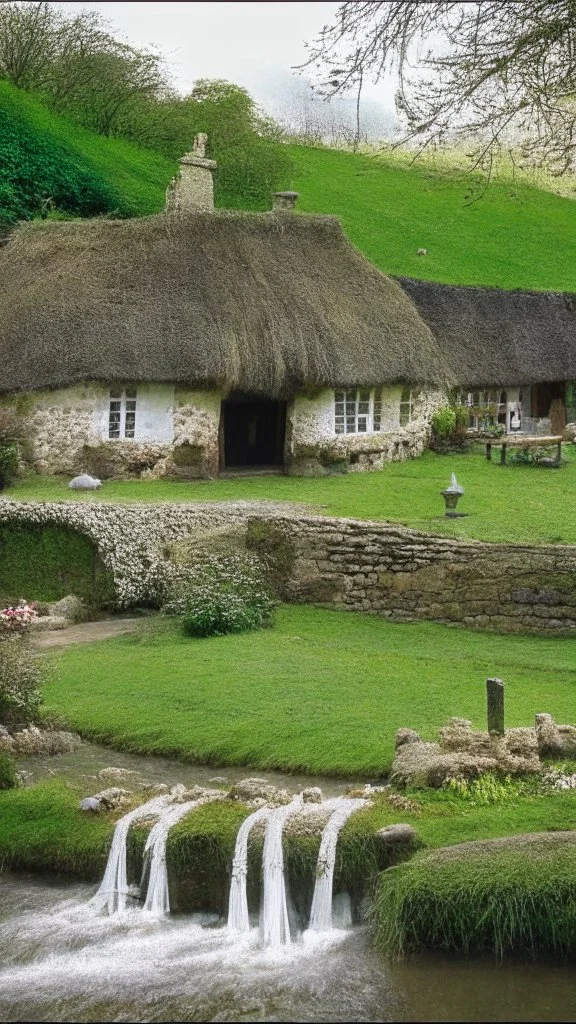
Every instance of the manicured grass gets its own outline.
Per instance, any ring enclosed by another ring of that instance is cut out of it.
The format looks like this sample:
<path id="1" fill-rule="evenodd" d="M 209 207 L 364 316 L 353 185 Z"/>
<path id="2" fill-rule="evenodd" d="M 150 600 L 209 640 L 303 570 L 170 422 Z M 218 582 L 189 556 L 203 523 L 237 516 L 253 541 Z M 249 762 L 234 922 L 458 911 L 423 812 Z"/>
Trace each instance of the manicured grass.
<path id="1" fill-rule="evenodd" d="M 259 500 L 302 502 L 309 506 L 301 511 L 337 516 L 398 522 L 427 532 L 474 539 L 520 543 L 576 543 L 576 448 L 567 444 L 564 448 L 567 465 L 558 470 L 518 466 L 501 467 L 497 461 L 488 463 L 481 450 L 467 455 L 443 456 L 428 452 L 418 459 L 387 465 L 382 471 L 317 478 L 270 476 L 187 482 L 153 481 L 106 481 L 100 491 L 79 496 L 68 490 L 66 478 L 31 476 L 20 480 L 4 493 L 9 497 L 24 500 L 58 501 L 67 500 L 129 502 Z M 452 470 L 466 489 L 459 506 L 468 516 L 455 520 L 444 520 L 440 490 L 448 484 Z"/>
<path id="2" fill-rule="evenodd" d="M 358 155 L 330 150 L 290 147 L 295 167 L 288 186 L 300 192 L 299 210 L 338 215 L 351 241 L 385 273 L 458 284 L 487 285 L 502 288 L 576 291 L 576 202 L 533 186 L 525 181 L 497 178 L 480 201 L 470 203 L 472 179 L 456 169 L 439 170 L 426 162 L 411 166 L 400 166 L 397 158 Z M 417 256 L 418 248 L 428 248 L 428 256 Z"/>
<path id="3" fill-rule="evenodd" d="M 395 624 L 369 616 L 305 607 L 281 607 L 275 628 L 247 634 L 196 640 L 183 638 L 167 619 L 140 635 L 73 647 L 55 657 L 55 670 L 45 692 L 46 708 L 61 715 L 85 736 L 132 752 L 155 753 L 206 762 L 344 775 L 378 775 L 390 766 L 396 728 L 409 725 L 429 737 L 451 714 L 469 718 L 479 727 L 485 723 L 485 678 L 496 675 L 506 681 L 507 725 L 532 725 L 535 713 L 547 710 L 563 723 L 573 720 L 576 690 L 576 661 L 572 639 L 485 635 L 431 623 Z"/>

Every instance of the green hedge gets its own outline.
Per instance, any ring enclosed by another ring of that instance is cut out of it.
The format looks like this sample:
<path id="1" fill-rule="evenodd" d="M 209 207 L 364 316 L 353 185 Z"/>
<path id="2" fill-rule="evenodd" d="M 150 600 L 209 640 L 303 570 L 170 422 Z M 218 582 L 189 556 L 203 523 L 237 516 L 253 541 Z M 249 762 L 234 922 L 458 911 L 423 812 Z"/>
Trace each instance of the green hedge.
<path id="1" fill-rule="evenodd" d="M 88 537 L 63 527 L 47 526 L 0 524 L 0 601 L 11 604 L 23 597 L 35 601 L 55 601 L 72 592 L 94 606 L 102 606 L 113 603 L 115 595 L 112 574 L 105 568 L 94 544 Z"/>

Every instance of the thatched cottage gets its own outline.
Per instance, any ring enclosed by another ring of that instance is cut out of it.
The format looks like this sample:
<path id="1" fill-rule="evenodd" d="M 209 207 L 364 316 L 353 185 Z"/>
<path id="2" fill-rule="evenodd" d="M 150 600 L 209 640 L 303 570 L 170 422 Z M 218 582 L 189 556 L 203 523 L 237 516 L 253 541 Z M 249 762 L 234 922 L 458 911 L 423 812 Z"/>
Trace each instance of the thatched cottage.
<path id="1" fill-rule="evenodd" d="M 490 288 L 454 286 L 399 277 L 399 282 L 433 332 L 445 360 L 449 362 L 460 384 L 457 394 L 460 401 L 469 407 L 470 426 L 480 428 L 500 423 L 506 431 L 561 433 L 566 423 L 576 421 L 576 295 L 557 293 L 509 291 Z"/>
<path id="2" fill-rule="evenodd" d="M 32 427 L 32 462 L 42 473 L 90 471 L 100 476 L 124 475 L 206 477 L 243 467 L 278 467 L 294 474 L 377 468 L 388 460 L 418 455 L 425 446 L 430 415 L 453 380 L 446 358 L 407 292 L 375 268 L 350 245 L 335 217 L 300 215 L 292 210 L 293 193 L 278 193 L 274 210 L 263 214 L 214 211 L 212 197 L 212 161 L 206 160 L 201 137 L 170 190 L 165 214 L 123 221 L 103 219 L 26 225 L 14 231 L 0 255 L 0 400 L 17 406 Z"/>

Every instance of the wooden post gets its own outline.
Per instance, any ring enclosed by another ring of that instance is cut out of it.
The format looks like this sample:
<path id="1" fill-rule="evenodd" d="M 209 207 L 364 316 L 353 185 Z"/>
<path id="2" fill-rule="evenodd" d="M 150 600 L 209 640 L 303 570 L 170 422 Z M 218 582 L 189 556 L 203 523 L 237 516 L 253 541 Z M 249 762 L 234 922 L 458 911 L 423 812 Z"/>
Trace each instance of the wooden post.
<path id="1" fill-rule="evenodd" d="M 503 442 L 501 446 L 501 453 L 500 462 L 503 466 L 506 462 L 506 453 L 507 447 L 506 442 Z"/>
<path id="2" fill-rule="evenodd" d="M 502 680 L 495 678 L 489 678 L 486 683 L 487 695 L 487 716 L 488 732 L 503 735 L 505 731 L 504 724 L 504 684 Z"/>
<path id="3" fill-rule="evenodd" d="M 562 454 L 562 440 L 558 440 L 557 451 L 557 461 L 559 465 L 561 464 Z"/>
<path id="4" fill-rule="evenodd" d="M 488 461 L 491 461 L 492 453 L 492 446 L 491 442 L 487 442 L 486 445 L 486 457 Z"/>

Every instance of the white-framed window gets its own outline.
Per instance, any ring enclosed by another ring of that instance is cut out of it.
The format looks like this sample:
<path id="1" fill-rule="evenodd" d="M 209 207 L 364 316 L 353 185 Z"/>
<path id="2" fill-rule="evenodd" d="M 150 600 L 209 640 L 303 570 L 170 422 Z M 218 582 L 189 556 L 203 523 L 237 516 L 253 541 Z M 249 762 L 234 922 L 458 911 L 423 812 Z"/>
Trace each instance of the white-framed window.
<path id="1" fill-rule="evenodd" d="M 367 388 L 335 390 L 335 414 L 334 425 L 336 434 L 351 434 L 377 432 L 383 430 L 383 395 L 382 388 L 371 389 Z M 399 421 L 401 426 L 407 425 L 413 419 L 415 402 L 417 393 L 410 389 L 405 389 L 401 392 L 399 414 Z"/>
<path id="2" fill-rule="evenodd" d="M 125 388 L 127 389 L 114 389 L 110 391 L 108 426 L 108 435 L 110 439 L 133 439 L 135 435 L 135 427 L 137 394 L 136 389 Z"/>
<path id="3" fill-rule="evenodd" d="M 495 389 L 486 389 L 466 393 L 461 391 L 456 397 L 457 404 L 468 406 L 469 414 L 469 426 L 477 430 L 482 430 L 495 427 L 499 423 L 507 425 L 507 394 L 505 390 Z"/>
<path id="4" fill-rule="evenodd" d="M 411 388 L 404 388 L 401 393 L 400 399 L 399 418 L 399 426 L 407 426 L 412 420 L 414 415 L 414 409 L 416 394 Z"/>

